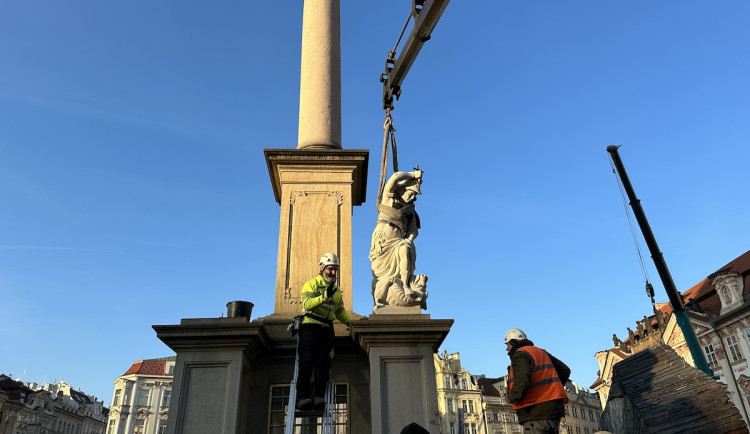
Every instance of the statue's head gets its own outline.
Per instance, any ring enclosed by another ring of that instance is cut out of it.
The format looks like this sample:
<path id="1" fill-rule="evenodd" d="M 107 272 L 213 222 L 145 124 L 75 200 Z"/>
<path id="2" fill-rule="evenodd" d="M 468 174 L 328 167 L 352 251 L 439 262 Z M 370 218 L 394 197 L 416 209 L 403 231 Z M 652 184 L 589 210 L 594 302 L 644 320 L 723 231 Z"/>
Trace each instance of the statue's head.
<path id="1" fill-rule="evenodd" d="M 416 196 L 421 195 L 421 178 L 416 179 L 411 179 L 405 180 L 399 183 L 399 187 L 400 197 L 402 201 L 406 203 L 410 203 L 416 200 Z"/>

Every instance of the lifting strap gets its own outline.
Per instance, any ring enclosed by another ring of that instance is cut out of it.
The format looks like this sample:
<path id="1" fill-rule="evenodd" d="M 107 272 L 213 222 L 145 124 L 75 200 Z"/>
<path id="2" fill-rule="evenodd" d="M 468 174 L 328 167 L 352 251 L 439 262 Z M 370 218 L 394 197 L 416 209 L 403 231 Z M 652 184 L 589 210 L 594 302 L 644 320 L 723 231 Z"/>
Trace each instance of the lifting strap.
<path id="1" fill-rule="evenodd" d="M 390 108 L 386 108 L 386 119 L 383 125 L 384 131 L 383 147 L 381 161 L 380 180 L 376 205 L 376 209 L 380 205 L 386 181 L 388 161 L 388 145 L 390 141 L 393 158 L 393 171 L 394 173 L 398 171 L 397 149 L 395 134 L 396 129 L 393 125 L 393 121 Z"/>

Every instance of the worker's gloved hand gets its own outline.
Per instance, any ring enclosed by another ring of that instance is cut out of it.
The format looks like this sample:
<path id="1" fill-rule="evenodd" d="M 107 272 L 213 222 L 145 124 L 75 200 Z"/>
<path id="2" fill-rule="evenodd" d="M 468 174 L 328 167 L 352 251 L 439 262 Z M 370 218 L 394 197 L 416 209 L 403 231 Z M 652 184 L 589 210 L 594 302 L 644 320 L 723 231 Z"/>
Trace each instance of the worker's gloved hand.
<path id="1" fill-rule="evenodd" d="M 335 291 L 335 281 L 330 283 L 329 283 L 326 289 L 326 298 L 329 299 L 332 297 Z"/>

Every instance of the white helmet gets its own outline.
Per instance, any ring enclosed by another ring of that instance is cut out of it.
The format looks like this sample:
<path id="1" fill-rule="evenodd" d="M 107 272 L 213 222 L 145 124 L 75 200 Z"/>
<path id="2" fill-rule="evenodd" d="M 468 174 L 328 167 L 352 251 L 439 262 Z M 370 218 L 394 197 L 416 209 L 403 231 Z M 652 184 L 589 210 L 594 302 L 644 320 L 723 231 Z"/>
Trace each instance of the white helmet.
<path id="1" fill-rule="evenodd" d="M 509 344 L 511 340 L 526 340 L 527 338 L 526 334 L 521 330 L 516 328 L 513 328 L 508 331 L 505 335 L 505 339 L 504 340 L 505 344 Z"/>
<path id="2" fill-rule="evenodd" d="M 321 258 L 320 261 L 319 265 L 322 267 L 327 267 L 325 266 L 332 265 L 339 266 L 339 260 L 336 254 L 328 252 L 329 253 L 324 253 Z"/>

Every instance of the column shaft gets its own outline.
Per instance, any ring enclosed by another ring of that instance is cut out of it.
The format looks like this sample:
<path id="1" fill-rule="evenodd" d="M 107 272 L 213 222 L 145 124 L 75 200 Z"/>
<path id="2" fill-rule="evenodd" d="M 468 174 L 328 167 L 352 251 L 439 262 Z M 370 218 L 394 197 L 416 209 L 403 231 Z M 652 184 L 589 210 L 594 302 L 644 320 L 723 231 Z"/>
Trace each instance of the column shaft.
<path id="1" fill-rule="evenodd" d="M 298 149 L 313 147 L 322 148 L 341 149 L 341 82 L 340 37 L 340 0 L 304 0 L 301 59 L 300 96 Z"/>

